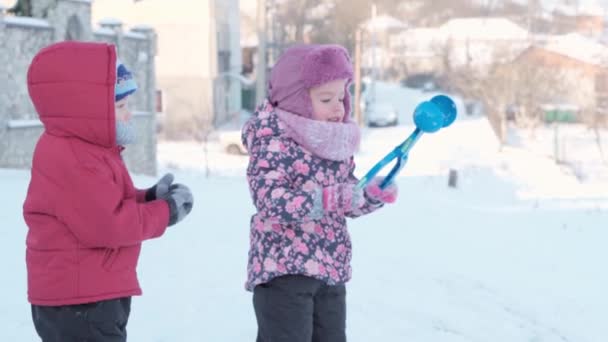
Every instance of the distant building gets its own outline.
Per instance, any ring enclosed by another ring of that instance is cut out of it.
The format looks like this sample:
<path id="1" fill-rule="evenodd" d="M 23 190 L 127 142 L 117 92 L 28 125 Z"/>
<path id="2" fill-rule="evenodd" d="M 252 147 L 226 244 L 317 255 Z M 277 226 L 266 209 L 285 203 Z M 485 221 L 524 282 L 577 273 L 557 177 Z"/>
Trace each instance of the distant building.
<path id="1" fill-rule="evenodd" d="M 466 66 L 475 69 L 481 69 L 494 63 L 506 62 L 513 59 L 529 46 L 530 35 L 528 31 L 508 19 L 496 17 L 482 18 L 459 18 L 450 20 L 439 27 L 439 34 L 444 44 L 444 53 L 451 69 Z"/>
<path id="2" fill-rule="evenodd" d="M 556 5 L 552 8 L 550 8 L 555 26 L 562 33 L 570 33 L 575 32 L 591 38 L 600 38 L 604 33 L 605 26 L 604 23 L 607 12 L 604 8 L 592 2 L 579 3 L 575 1 L 572 5 Z"/>
<path id="3" fill-rule="evenodd" d="M 444 43 L 439 29 L 435 28 L 412 28 L 391 36 L 390 47 L 392 54 L 392 59 L 391 63 L 398 65 L 402 65 L 404 75 L 419 74 L 437 74 L 443 72 L 443 59 L 442 51 L 444 51 Z"/>
<path id="4" fill-rule="evenodd" d="M 392 36 L 390 45 L 392 57 L 391 63 L 405 65 L 406 74 L 429 73 L 442 73 L 447 68 L 455 69 L 464 67 L 480 71 L 493 64 L 509 61 L 518 56 L 529 44 L 530 37 L 527 31 L 513 22 L 505 18 L 490 17 L 486 18 L 461 18 L 451 19 L 439 27 L 427 28 L 411 28 Z"/>
<path id="5" fill-rule="evenodd" d="M 594 40 L 576 33 L 566 34 L 567 35 L 550 36 L 525 50 L 516 60 L 522 61 L 555 70 L 564 83 L 573 85 L 562 93 L 555 93 L 555 99 L 562 103 L 566 103 L 577 106 L 586 116 L 579 117 L 576 121 L 587 121 L 599 118 L 605 122 L 608 109 L 608 47 Z"/>
<path id="6" fill-rule="evenodd" d="M 393 74 L 398 70 L 391 70 L 398 66 L 394 62 L 394 57 L 391 45 L 391 37 L 407 29 L 407 24 L 389 15 L 380 15 L 363 23 L 361 27 L 363 28 L 365 34 L 364 43 L 365 48 L 362 51 L 362 68 L 365 73 L 370 73 L 373 68 L 377 68 L 378 73 L 376 76 L 381 79 L 384 78 L 389 74 Z"/>
<path id="7" fill-rule="evenodd" d="M 241 82 L 238 77 L 242 71 L 242 60 L 240 46 L 239 0 L 205 0 L 201 1 L 183 0 L 145 0 L 136 2 L 121 0 L 98 0 L 93 3 L 93 18 L 99 20 L 108 17 L 120 17 L 127 25 L 148 24 L 155 27 L 158 39 L 157 77 L 158 87 L 162 90 L 165 122 L 165 133 L 171 138 L 201 138 L 206 131 L 238 114 L 241 109 Z"/>

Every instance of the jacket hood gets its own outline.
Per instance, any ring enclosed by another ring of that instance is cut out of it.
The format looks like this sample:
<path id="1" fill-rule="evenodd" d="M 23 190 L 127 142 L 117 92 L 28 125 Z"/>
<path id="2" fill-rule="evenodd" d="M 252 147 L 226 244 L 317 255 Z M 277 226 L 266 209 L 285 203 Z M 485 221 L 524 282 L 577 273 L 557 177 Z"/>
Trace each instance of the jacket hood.
<path id="1" fill-rule="evenodd" d="M 76 137 L 91 143 L 105 147 L 116 147 L 115 110 L 116 50 L 112 44 L 69 41 L 57 43 L 42 49 L 34 58 L 28 70 L 27 78 L 29 94 L 47 133 L 59 136 Z"/>

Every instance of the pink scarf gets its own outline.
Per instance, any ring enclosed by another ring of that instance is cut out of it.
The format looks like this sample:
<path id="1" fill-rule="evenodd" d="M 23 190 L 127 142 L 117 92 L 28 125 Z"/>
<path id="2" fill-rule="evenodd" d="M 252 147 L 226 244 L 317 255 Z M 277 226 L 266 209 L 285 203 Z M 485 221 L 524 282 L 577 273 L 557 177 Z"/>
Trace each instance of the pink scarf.
<path id="1" fill-rule="evenodd" d="M 298 143 L 302 147 L 318 157 L 335 161 L 343 161 L 353 156 L 358 148 L 360 140 L 360 131 L 358 126 L 355 122 L 349 121 L 342 123 L 327 122 L 309 119 L 275 108 L 276 113 L 285 126 L 285 131 L 287 135 Z"/>

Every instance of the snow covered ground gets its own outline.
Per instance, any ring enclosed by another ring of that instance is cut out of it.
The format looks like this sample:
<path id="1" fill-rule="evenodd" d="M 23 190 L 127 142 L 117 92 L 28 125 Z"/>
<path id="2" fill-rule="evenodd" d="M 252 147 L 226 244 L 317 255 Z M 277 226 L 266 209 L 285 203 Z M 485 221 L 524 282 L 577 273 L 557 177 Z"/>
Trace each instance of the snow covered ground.
<path id="1" fill-rule="evenodd" d="M 509 143 L 520 148 L 524 148 L 529 152 L 559 160 L 565 170 L 570 170 L 581 182 L 608 181 L 608 130 L 595 131 L 582 124 L 575 124 L 553 123 L 542 125 L 532 130 L 517 130 L 511 127 L 509 131 Z"/>
<path id="2" fill-rule="evenodd" d="M 348 285 L 348 335 L 351 342 L 375 341 L 488 342 L 599 342 L 608 340 L 608 325 L 604 322 L 608 305 L 608 274 L 605 270 L 608 212 L 608 181 L 592 177 L 581 183 L 574 174 L 556 165 L 549 157 L 525 146 L 505 148 L 501 153 L 486 120 L 476 117 L 460 117 L 452 127 L 421 138 L 399 180 L 400 196 L 397 203 L 373 214 L 349 222 L 354 248 L 353 279 Z M 145 243 L 138 270 L 145 295 L 135 298 L 129 328 L 130 341 L 254 341 L 256 329 L 250 294 L 243 290 L 248 244 L 249 217 L 253 211 L 244 174 L 247 157 L 225 155 L 217 143 L 208 143 L 206 159 L 201 143 L 162 143 L 159 147 L 160 172 L 173 171 L 178 181 L 189 184 L 195 195 L 195 209 L 189 217 L 160 238 Z M 0 223 L 2 286 L 0 312 L 0 341 L 36 341 L 26 297 L 26 274 L 24 260 L 25 225 L 20 214 L 29 176 L 27 170 L 0 170 L 0 186 L 8 196 L 0 196 Z M 365 130 L 361 151 L 356 155 L 360 175 L 412 131 L 406 119 L 419 99 L 433 95 L 387 87 L 403 104 L 403 125 L 393 128 Z M 458 189 L 447 188 L 448 170 L 458 170 Z M 142 188 L 151 185 L 155 179 L 137 175 L 134 182 Z"/>

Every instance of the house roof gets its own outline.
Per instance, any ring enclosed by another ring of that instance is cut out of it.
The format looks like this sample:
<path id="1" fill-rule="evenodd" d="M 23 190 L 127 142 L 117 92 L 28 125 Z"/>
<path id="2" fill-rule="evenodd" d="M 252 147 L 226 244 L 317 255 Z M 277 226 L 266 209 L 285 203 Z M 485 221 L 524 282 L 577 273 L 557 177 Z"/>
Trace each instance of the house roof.
<path id="1" fill-rule="evenodd" d="M 414 56 L 430 56 L 435 55 L 443 42 L 439 30 L 436 28 L 410 28 L 390 37 L 390 46 L 394 49 L 405 49 L 401 52 L 403 55 Z"/>
<path id="2" fill-rule="evenodd" d="M 443 24 L 439 28 L 443 35 L 447 38 L 466 40 L 522 40 L 528 38 L 528 31 L 508 19 L 499 17 L 473 17 L 471 18 L 460 18 L 452 19 Z"/>
<path id="3" fill-rule="evenodd" d="M 596 41 L 578 33 L 570 33 L 565 35 L 551 36 L 547 37 L 545 43 L 540 46 L 540 47 L 549 51 L 563 55 L 582 62 L 594 65 L 603 66 L 608 65 L 608 47 Z"/>
<path id="4" fill-rule="evenodd" d="M 606 12 L 603 5 L 607 2 L 604 0 L 582 0 L 572 1 L 573 5 L 564 4 L 554 0 L 540 0 L 542 7 L 542 17 L 551 18 L 555 14 L 570 16 L 584 15 L 585 16 L 604 16 Z M 528 0 L 514 0 L 521 5 L 528 5 Z"/>
<path id="5" fill-rule="evenodd" d="M 407 45 L 407 43 L 415 42 L 416 43 L 429 43 L 435 41 L 441 40 L 442 36 L 440 31 L 436 28 L 410 28 L 397 34 L 391 35 L 391 40 L 392 44 L 397 45 Z"/>
<path id="6" fill-rule="evenodd" d="M 561 4 L 553 6 L 553 12 L 568 16 L 586 15 L 589 16 L 604 16 L 606 10 L 594 0 L 588 0 L 586 1 L 581 1 L 578 6 Z"/>
<path id="7" fill-rule="evenodd" d="M 362 26 L 369 30 L 381 30 L 398 29 L 402 29 L 407 28 L 407 24 L 391 16 L 387 15 L 380 15 L 368 20 L 363 23 Z"/>
<path id="8" fill-rule="evenodd" d="M 491 63 L 499 60 L 503 62 L 514 59 L 524 50 L 529 47 L 528 32 L 507 19 L 501 18 L 462 18 L 450 20 L 438 28 L 412 28 L 392 37 L 391 46 L 397 48 L 405 48 L 404 55 L 413 56 L 430 56 L 439 54 L 451 38 L 455 44 L 450 47 L 450 53 L 461 57 L 466 50 L 466 55 L 479 63 Z"/>

